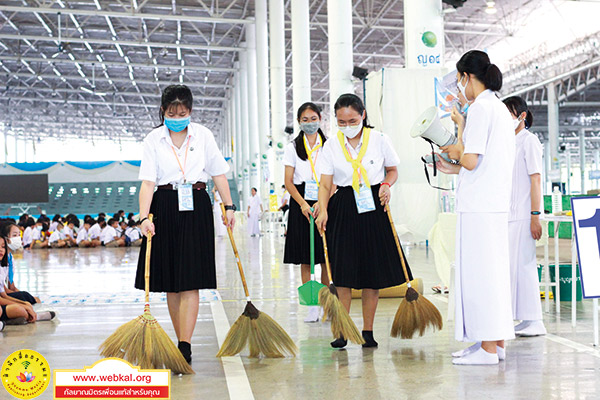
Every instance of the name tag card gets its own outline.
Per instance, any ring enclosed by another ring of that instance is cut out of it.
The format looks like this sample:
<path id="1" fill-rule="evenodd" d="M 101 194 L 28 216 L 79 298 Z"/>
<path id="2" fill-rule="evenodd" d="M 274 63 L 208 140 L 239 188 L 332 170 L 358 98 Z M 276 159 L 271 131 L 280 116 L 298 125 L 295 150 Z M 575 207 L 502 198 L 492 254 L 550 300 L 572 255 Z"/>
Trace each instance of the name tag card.
<path id="1" fill-rule="evenodd" d="M 318 192 L 319 188 L 315 180 L 311 181 L 309 181 L 305 182 L 305 190 L 304 199 L 307 200 L 314 201 L 318 200 Z"/>
<path id="2" fill-rule="evenodd" d="M 358 213 L 360 214 L 368 212 L 375 211 L 376 209 L 374 201 L 372 192 L 370 188 L 363 184 L 360 185 L 359 193 L 353 190 L 355 197 Z"/>
<path id="3" fill-rule="evenodd" d="M 182 184 L 177 186 L 178 195 L 179 211 L 194 211 L 193 196 L 193 189 L 191 184 Z"/>

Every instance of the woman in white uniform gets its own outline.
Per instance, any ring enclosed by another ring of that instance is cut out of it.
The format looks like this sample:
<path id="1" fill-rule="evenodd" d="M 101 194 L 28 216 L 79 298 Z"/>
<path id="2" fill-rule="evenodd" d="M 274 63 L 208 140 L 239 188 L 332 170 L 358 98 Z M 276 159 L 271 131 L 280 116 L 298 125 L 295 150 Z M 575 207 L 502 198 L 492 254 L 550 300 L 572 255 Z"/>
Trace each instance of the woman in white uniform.
<path id="1" fill-rule="evenodd" d="M 223 223 L 221 207 L 222 201 L 221 197 L 216 189 L 216 185 L 212 191 L 214 196 L 213 213 L 214 218 L 215 232 L 217 237 L 221 237 L 227 234 L 226 226 Z"/>
<path id="2" fill-rule="evenodd" d="M 333 277 L 341 301 L 349 312 L 351 301 L 351 289 L 362 289 L 363 337 L 366 343 L 362 347 L 378 347 L 373 335 L 373 324 L 379 297 L 379 289 L 399 285 L 405 282 L 401 261 L 388 217 L 384 207 L 389 203 L 391 195 L 390 186 L 396 182 L 398 175 L 397 166 L 400 161 L 388 136 L 371 128 L 368 123 L 366 111 L 361 99 L 353 94 L 344 94 L 338 98 L 334 107 L 339 132 L 326 142 L 323 149 L 319 193 L 319 213 L 316 224 L 321 233 L 326 234 Z M 346 347 L 347 339 L 340 337 L 330 344 L 335 348 Z M 336 192 L 330 197 L 333 184 L 337 186 Z M 412 275 L 403 253 L 410 280 Z"/>
<path id="3" fill-rule="evenodd" d="M 458 143 L 443 149 L 451 158 L 459 161 L 460 165 L 453 165 L 443 160 L 437 162 L 441 172 L 459 174 L 456 192 L 457 212 L 455 295 L 456 302 L 455 339 L 464 342 L 476 342 L 473 346 L 453 354 L 455 364 L 496 364 L 505 357 L 504 340 L 515 338 L 510 297 L 510 267 L 508 241 L 508 218 L 515 151 L 515 138 L 512 118 L 504 105 L 494 94 L 502 87 L 502 74 L 484 52 L 473 50 L 464 54 L 457 63 L 457 86 L 468 101 L 474 100 L 470 106 L 467 120 L 454 108 L 451 119 L 458 125 Z"/>
<path id="4" fill-rule="evenodd" d="M 301 265 L 301 278 L 303 284 L 310 280 L 310 216 L 318 216 L 318 193 L 320 177 L 320 158 L 326 138 L 320 128 L 321 114 L 318 106 L 313 103 L 307 102 L 300 106 L 297 112 L 297 119 L 301 130 L 295 140 L 286 146 L 284 155 L 285 173 L 285 184 L 291 198 L 289 208 L 288 226 L 284 254 L 284 263 L 289 264 Z M 322 241 L 315 226 L 314 231 L 314 264 L 323 264 L 325 260 Z M 317 322 L 319 318 L 319 306 L 310 306 L 304 322 Z M 326 269 L 321 268 L 321 283 L 328 284 Z"/>
<path id="5" fill-rule="evenodd" d="M 260 236 L 260 229 L 259 222 L 260 216 L 263 211 L 262 203 L 260 197 L 257 193 L 257 188 L 251 188 L 251 196 L 249 202 L 247 213 L 248 221 L 248 232 L 251 237 Z"/>
<path id="6" fill-rule="evenodd" d="M 540 220 L 542 205 L 541 177 L 543 148 L 537 136 L 528 131 L 533 121 L 533 117 L 527 106 L 526 102 L 520 97 L 514 96 L 503 100 L 514 119 L 516 139 L 516 154 L 513 175 L 513 182 L 511 204 L 509 216 L 509 233 L 511 272 L 512 304 L 514 319 L 522 321 L 515 328 L 515 334 L 519 336 L 537 336 L 547 334 L 542 318 L 542 310 L 537 269 L 538 265 L 536 257 L 536 240 L 540 239 L 542 232 Z"/>
<path id="7" fill-rule="evenodd" d="M 144 275 L 146 244 L 146 234 L 154 234 L 150 265 L 150 292 L 167 292 L 167 304 L 176 335 L 179 341 L 178 348 L 186 360 L 191 363 L 191 340 L 198 316 L 199 302 L 199 289 L 216 289 L 214 223 L 210 198 L 206 190 L 206 183 L 211 177 L 226 206 L 228 223 L 233 227 L 235 208 L 232 203 L 228 182 L 226 177 L 229 167 L 218 148 L 212 132 L 207 128 L 191 121 L 193 98 L 191 90 L 186 85 L 171 85 L 164 89 L 161 99 L 160 116 L 161 124 L 144 138 L 144 147 L 139 176 L 142 181 L 140 192 L 140 223 L 144 239 L 141 247 L 135 283 L 135 288 L 144 289 Z M 148 218 L 150 212 L 155 217 L 152 223 Z"/>

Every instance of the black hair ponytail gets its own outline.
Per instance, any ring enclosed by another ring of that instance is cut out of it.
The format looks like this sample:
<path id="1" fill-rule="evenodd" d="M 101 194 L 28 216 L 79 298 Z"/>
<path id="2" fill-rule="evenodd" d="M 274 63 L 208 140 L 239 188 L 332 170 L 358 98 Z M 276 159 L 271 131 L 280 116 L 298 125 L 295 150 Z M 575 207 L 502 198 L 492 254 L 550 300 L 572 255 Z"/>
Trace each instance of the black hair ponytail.
<path id="1" fill-rule="evenodd" d="M 301 160 L 306 161 L 308 157 L 304 144 L 304 132 L 301 130 L 294 140 L 294 144 L 296 149 L 296 154 Z M 311 102 L 306 102 L 300 106 L 297 112 L 297 118 L 299 121 L 303 113 L 307 110 L 311 110 L 316 113 L 321 120 L 321 111 L 319 107 L 315 104 Z M 321 138 L 322 144 L 325 144 L 326 138 L 320 127 L 317 131 Z"/>
<path id="2" fill-rule="evenodd" d="M 456 68 L 460 74 L 468 73 L 473 75 L 488 89 L 495 91 L 499 91 L 502 86 L 502 74 L 500 70 L 496 65 L 491 63 L 489 57 L 485 52 L 477 50 L 471 50 L 464 54 L 456 64 Z"/>
<path id="3" fill-rule="evenodd" d="M 359 97 L 354 94 L 348 93 L 340 96 L 337 100 L 334 106 L 334 110 L 337 112 L 339 109 L 349 107 L 356 111 L 358 113 L 362 115 L 364 111 L 365 117 L 363 120 L 363 128 L 374 128 L 368 123 L 368 118 L 365 107 L 360 97 Z"/>
<path id="4" fill-rule="evenodd" d="M 533 116 L 531 112 L 528 108 L 526 101 L 522 98 L 518 96 L 511 96 L 503 101 L 506 106 L 511 113 L 516 117 L 520 116 L 524 111 L 526 113 L 525 122 L 525 128 L 528 129 L 532 126 L 533 122 Z"/>

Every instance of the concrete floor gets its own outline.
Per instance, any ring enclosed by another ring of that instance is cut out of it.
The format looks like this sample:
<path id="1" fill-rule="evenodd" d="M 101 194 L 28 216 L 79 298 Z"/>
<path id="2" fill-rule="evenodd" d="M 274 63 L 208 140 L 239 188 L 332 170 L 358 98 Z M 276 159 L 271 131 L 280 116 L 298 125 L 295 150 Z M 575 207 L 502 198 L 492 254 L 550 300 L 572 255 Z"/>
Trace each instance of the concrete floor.
<path id="1" fill-rule="evenodd" d="M 351 344 L 344 350 L 334 350 L 329 345 L 331 335 L 328 324 L 307 324 L 302 322 L 307 310 L 298 304 L 296 287 L 300 284 L 299 267 L 281 264 L 284 238 L 274 233 L 267 233 L 261 238 L 248 238 L 242 225 L 235 230 L 254 305 L 280 322 L 301 349 L 297 358 L 275 359 L 249 359 L 246 351 L 240 356 L 252 392 L 244 394 L 243 386 L 235 386 L 240 392 L 230 396 L 227 384 L 228 378 L 221 360 L 214 357 L 218 349 L 213 313 L 218 307 L 208 302 L 202 303 L 192 345 L 194 376 L 172 377 L 172 399 L 242 399 L 320 399 L 324 398 L 395 399 L 600 399 L 600 352 L 592 347 L 591 301 L 584 301 L 578 305 L 578 327 L 571 329 L 569 303 L 564 303 L 561 314 L 544 314 L 549 336 L 517 339 L 508 343 L 506 360 L 497 366 L 475 367 L 452 366 L 450 352 L 465 346 L 453 340 L 453 324 L 449 321 L 442 331 L 411 340 L 389 338 L 390 327 L 399 299 L 381 299 L 375 322 L 375 337 L 379 342 L 379 349 L 365 349 Z M 82 368 L 99 360 L 98 345 L 119 326 L 142 312 L 142 304 L 83 304 L 55 307 L 59 314 L 58 320 L 21 326 L 8 326 L 0 335 L 0 362 L 15 350 L 28 348 L 44 354 L 52 369 Z M 142 299 L 143 293 L 132 288 L 139 249 L 98 249 L 37 250 L 26 252 L 18 262 L 16 281 L 20 288 L 41 296 L 69 294 L 82 296 L 89 293 L 138 295 Z M 218 238 L 216 247 L 219 289 L 227 318 L 232 324 L 244 309 L 244 298 L 234 258 L 227 238 Z M 415 276 L 423 278 L 428 298 L 447 316 L 448 296 L 433 294 L 430 287 L 438 282 L 431 252 L 423 245 L 405 247 Z M 175 338 L 165 302 L 158 300 L 151 305 L 152 312 L 172 338 Z M 360 301 L 354 300 L 351 313 L 360 330 L 362 324 Z M 39 399 L 52 399 L 52 391 L 50 387 Z M 0 399 L 9 399 L 9 395 L 0 387 Z"/>

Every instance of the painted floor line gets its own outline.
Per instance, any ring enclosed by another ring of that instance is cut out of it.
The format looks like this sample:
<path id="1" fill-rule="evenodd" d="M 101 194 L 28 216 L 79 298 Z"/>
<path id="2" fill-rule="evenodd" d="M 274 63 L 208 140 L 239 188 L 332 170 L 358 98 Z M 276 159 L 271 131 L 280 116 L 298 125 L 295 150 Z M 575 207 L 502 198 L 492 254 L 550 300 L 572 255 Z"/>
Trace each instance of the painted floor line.
<path id="1" fill-rule="evenodd" d="M 242 361 L 239 355 L 232 357 L 222 357 L 221 359 L 226 379 L 230 399 L 241 400 L 254 400 L 253 393 Z M 230 325 L 225 312 L 221 301 L 212 301 L 210 302 L 219 348 L 222 345 L 230 328 Z"/>
<path id="2" fill-rule="evenodd" d="M 547 339 L 571 348 L 580 352 L 588 354 L 595 357 L 600 358 L 600 351 L 589 346 L 584 345 L 562 337 L 552 334 L 547 333 L 545 336 Z"/>

